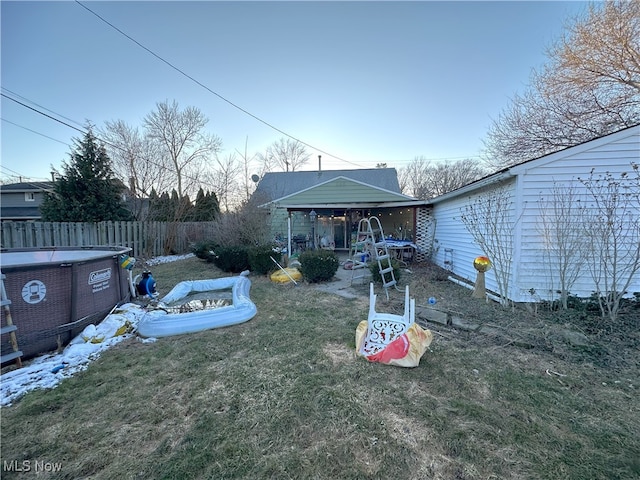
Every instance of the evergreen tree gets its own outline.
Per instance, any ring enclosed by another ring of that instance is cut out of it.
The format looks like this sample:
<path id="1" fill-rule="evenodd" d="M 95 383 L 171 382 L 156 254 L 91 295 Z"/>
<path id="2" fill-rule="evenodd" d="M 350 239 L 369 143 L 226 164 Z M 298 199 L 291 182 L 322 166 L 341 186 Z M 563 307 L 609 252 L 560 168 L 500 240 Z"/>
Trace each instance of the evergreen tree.
<path id="1" fill-rule="evenodd" d="M 169 207 L 167 211 L 168 221 L 175 221 L 179 214 L 181 204 L 180 199 L 178 193 L 176 189 L 172 189 Z"/>
<path id="2" fill-rule="evenodd" d="M 70 154 L 70 159 L 68 163 L 63 163 L 64 174 L 54 182 L 53 193 L 47 194 L 40 208 L 44 221 L 89 222 L 127 220 L 131 219 L 131 213 L 127 210 L 121 195 L 125 188 L 124 184 L 115 178 L 112 168 L 111 160 L 107 155 L 104 146 L 97 143 L 97 139 L 90 128 L 82 140 L 74 139 L 75 148 Z"/>
<path id="3" fill-rule="evenodd" d="M 201 186 L 198 191 L 196 196 L 195 203 L 193 211 L 193 221 L 203 221 L 204 214 L 205 212 L 203 208 L 202 209 L 205 199 L 205 195 L 204 191 Z"/>
<path id="4" fill-rule="evenodd" d="M 214 220 L 219 216 L 220 212 L 220 208 L 219 201 L 215 192 L 207 192 L 206 197 L 206 204 L 207 208 L 208 216 L 207 220 Z"/>
<path id="5" fill-rule="evenodd" d="M 175 216 L 175 221 L 183 221 L 187 222 L 189 221 L 193 221 L 193 205 L 187 193 L 179 199 L 179 206 Z"/>
<path id="6" fill-rule="evenodd" d="M 218 215 L 220 210 L 218 200 L 215 193 L 206 192 L 206 194 L 202 188 L 200 188 L 197 195 L 193 212 L 193 217 L 194 221 L 213 221 Z"/>
<path id="7" fill-rule="evenodd" d="M 149 196 L 148 203 L 149 201 L 148 219 L 152 221 L 158 221 L 158 206 L 160 198 L 156 190 L 153 186 Z"/>
<path id="8" fill-rule="evenodd" d="M 163 192 L 156 203 L 156 206 L 154 210 L 154 220 L 161 221 L 168 221 L 171 207 L 171 200 L 167 192 Z"/>

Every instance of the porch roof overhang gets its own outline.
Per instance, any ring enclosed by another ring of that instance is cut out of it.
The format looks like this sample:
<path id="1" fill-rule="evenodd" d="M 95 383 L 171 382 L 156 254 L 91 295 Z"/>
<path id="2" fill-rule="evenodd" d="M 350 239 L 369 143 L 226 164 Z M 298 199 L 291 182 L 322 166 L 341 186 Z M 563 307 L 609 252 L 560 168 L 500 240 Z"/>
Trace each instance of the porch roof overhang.
<path id="1" fill-rule="evenodd" d="M 288 204 L 284 202 L 274 202 L 278 207 L 290 210 L 328 209 L 337 209 L 341 210 L 345 209 L 358 209 L 381 208 L 408 207 L 419 207 L 429 205 L 428 201 L 418 200 L 414 200 L 410 201 L 375 202 L 321 203 L 295 204 Z"/>

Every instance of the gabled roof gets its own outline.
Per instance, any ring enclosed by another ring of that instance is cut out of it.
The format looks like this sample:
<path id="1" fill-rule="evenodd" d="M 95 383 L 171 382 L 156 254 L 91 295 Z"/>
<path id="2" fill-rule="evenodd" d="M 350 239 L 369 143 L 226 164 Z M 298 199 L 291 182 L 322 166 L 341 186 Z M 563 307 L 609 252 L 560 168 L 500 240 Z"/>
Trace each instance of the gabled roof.
<path id="1" fill-rule="evenodd" d="M 325 183 L 336 178 L 342 177 L 394 193 L 401 194 L 395 168 L 375 168 L 374 169 L 340 170 L 282 172 L 270 172 L 265 174 L 258 184 L 256 194 L 273 201 L 277 200 Z"/>
<path id="2" fill-rule="evenodd" d="M 559 159 L 573 155 L 607 144 L 615 142 L 621 139 L 635 134 L 637 136 L 640 131 L 640 123 L 632 126 L 621 129 L 580 143 L 570 147 L 535 158 L 523 162 L 510 167 L 512 174 L 516 175 L 524 172 L 529 169 L 553 162 Z M 636 144 L 636 151 L 638 159 L 640 160 L 640 144 Z"/>
<path id="3" fill-rule="evenodd" d="M 343 176 L 339 176 L 322 183 L 280 198 L 261 206 L 264 206 L 274 203 L 281 207 L 292 208 L 305 208 L 310 205 L 338 208 L 354 208 L 384 204 L 401 202 L 412 204 L 418 200 L 409 196 L 366 184 Z"/>
<path id="4" fill-rule="evenodd" d="M 504 168 L 494 173 L 477 180 L 459 188 L 436 197 L 427 202 L 434 204 L 472 192 L 493 184 L 501 182 L 507 179 L 521 174 L 529 169 L 572 155 L 577 154 L 595 147 L 615 141 L 619 138 L 627 136 L 635 131 L 640 131 L 640 123 L 578 144 L 564 149 L 531 159 L 509 167 Z"/>

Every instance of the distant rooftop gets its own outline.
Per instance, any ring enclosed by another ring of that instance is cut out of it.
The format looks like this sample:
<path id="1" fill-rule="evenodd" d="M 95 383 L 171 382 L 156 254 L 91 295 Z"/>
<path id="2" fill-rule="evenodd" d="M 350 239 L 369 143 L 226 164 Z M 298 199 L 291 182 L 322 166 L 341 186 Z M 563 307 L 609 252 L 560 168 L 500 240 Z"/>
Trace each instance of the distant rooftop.
<path id="1" fill-rule="evenodd" d="M 53 182 L 44 181 L 46 182 L 25 182 L 9 184 L 0 185 L 0 191 L 11 192 L 9 191 L 17 192 L 28 191 L 32 191 L 51 190 L 53 187 Z"/>
<path id="2" fill-rule="evenodd" d="M 395 168 L 375 168 L 371 169 L 336 170 L 316 171 L 274 172 L 266 173 L 257 185 L 256 193 L 268 196 L 272 201 L 326 182 L 338 177 L 344 177 L 396 193 L 401 193 L 397 177 L 397 172 Z"/>

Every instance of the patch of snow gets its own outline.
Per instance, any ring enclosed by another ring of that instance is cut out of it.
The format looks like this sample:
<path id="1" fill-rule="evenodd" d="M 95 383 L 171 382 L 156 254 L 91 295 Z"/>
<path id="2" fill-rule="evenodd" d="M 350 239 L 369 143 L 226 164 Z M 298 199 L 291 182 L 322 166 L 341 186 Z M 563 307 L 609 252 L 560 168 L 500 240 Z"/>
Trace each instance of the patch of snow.
<path id="1" fill-rule="evenodd" d="M 168 263 L 176 261 L 183 260 L 194 257 L 196 254 L 191 253 L 187 254 L 179 255 L 161 256 L 155 257 L 145 262 L 148 266 L 152 266 L 160 264 Z"/>
<path id="2" fill-rule="evenodd" d="M 137 336 L 137 340 L 141 343 L 145 344 L 150 343 L 155 343 L 157 340 L 157 338 L 153 337 L 146 338 L 138 337 Z"/>
<path id="3" fill-rule="evenodd" d="M 55 388 L 62 380 L 88 368 L 89 363 L 98 358 L 102 352 L 126 339 L 133 337 L 139 321 L 146 311 L 138 305 L 129 303 L 118 308 L 97 325 L 88 325 L 83 332 L 72 340 L 61 354 L 47 354 L 25 362 L 23 367 L 6 373 L 0 376 L 0 406 L 9 406 L 28 392 L 37 389 L 48 389 Z M 196 256 L 191 252 L 190 254 L 164 256 L 154 257 L 145 263 L 150 266 L 187 259 Z M 157 340 L 153 338 L 139 339 L 143 343 L 152 343 Z"/>
<path id="4" fill-rule="evenodd" d="M 121 306 L 97 325 L 88 325 L 81 334 L 74 338 L 61 354 L 47 354 L 26 362 L 23 367 L 6 373 L 0 376 L 0 406 L 9 406 L 30 390 L 55 388 L 62 380 L 88 368 L 89 363 L 98 358 L 102 352 L 126 339 L 131 338 L 136 330 L 140 318 L 146 313 L 142 307 L 129 303 Z"/>

